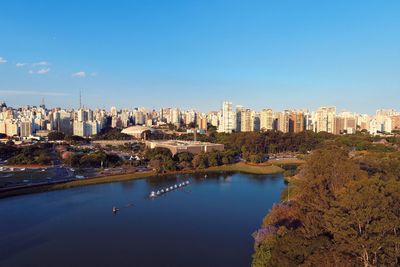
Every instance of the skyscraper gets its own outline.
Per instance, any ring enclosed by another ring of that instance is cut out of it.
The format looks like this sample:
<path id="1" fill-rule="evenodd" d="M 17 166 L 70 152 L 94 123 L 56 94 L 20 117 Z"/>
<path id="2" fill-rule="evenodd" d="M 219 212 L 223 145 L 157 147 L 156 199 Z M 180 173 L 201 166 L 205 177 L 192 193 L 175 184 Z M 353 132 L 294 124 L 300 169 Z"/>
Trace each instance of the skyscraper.
<path id="1" fill-rule="evenodd" d="M 236 115 L 233 111 L 232 106 L 232 102 L 223 102 L 222 106 L 221 117 L 220 123 L 218 131 L 221 132 L 228 133 L 232 133 L 236 128 Z"/>
<path id="2" fill-rule="evenodd" d="M 250 109 L 245 109 L 241 111 L 241 132 L 248 132 L 252 131 L 252 124 L 253 126 L 252 119 L 252 113 Z"/>
<path id="3" fill-rule="evenodd" d="M 289 131 L 292 132 L 297 133 L 301 132 L 305 130 L 305 122 L 304 113 L 296 111 L 292 111 L 290 114 L 290 118 Z"/>
<path id="4" fill-rule="evenodd" d="M 330 133 L 334 133 L 335 131 L 335 125 L 336 107 L 332 106 L 333 107 L 320 107 L 317 111 L 315 115 L 315 119 L 316 123 L 315 124 L 316 128 L 316 132 L 322 132 L 322 131 Z"/>
<path id="5" fill-rule="evenodd" d="M 261 111 L 260 120 L 260 127 L 262 131 L 274 130 L 273 129 L 273 121 L 274 123 L 273 113 L 272 109 L 264 109 Z"/>
<path id="6" fill-rule="evenodd" d="M 32 125 L 31 121 L 22 121 L 20 127 L 20 136 L 23 137 L 28 137 L 32 135 Z"/>
<path id="7" fill-rule="evenodd" d="M 277 130 L 285 133 L 289 132 L 290 125 L 289 116 L 289 112 L 290 111 L 286 110 L 282 112 L 277 112 L 275 116 L 276 116 L 277 120 Z"/>

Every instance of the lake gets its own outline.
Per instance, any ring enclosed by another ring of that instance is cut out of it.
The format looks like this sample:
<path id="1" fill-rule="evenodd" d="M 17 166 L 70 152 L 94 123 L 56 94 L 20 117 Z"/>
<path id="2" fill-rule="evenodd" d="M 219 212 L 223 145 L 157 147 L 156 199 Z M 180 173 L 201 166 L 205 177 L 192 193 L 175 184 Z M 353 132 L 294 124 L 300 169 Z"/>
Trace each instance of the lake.
<path id="1" fill-rule="evenodd" d="M 179 175 L 75 188 L 64 190 L 0 199 L 0 266 L 69 266 L 246 266 L 250 266 L 253 250 L 253 239 L 251 235 L 260 226 L 263 218 L 275 202 L 279 202 L 281 190 L 285 187 L 282 175 L 250 175 L 237 173 L 235 174 L 208 174 L 207 179 L 204 175 Z M 183 189 L 177 190 L 152 200 L 148 198 L 149 192 L 173 185 L 185 180 L 190 180 L 191 184 Z M 115 216 L 112 212 L 113 205 L 121 209 Z"/>

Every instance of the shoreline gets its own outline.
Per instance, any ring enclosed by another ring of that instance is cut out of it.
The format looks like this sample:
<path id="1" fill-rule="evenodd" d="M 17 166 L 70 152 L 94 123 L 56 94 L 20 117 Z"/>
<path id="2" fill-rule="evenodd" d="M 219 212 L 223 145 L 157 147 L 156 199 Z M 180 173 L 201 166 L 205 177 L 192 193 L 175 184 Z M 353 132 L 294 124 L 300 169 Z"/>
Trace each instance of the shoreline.
<path id="1" fill-rule="evenodd" d="M 276 165 L 302 164 L 298 162 L 294 163 L 295 162 L 287 163 L 277 162 L 274 164 L 250 164 L 241 162 L 229 165 L 224 165 L 202 169 L 178 171 L 159 174 L 153 171 L 145 172 L 138 172 L 101 176 L 97 176 L 80 180 L 65 181 L 56 183 L 32 186 L 28 187 L 11 189 L 0 192 L 0 199 L 14 196 L 58 190 L 67 189 L 76 187 L 110 183 L 117 182 L 121 182 L 142 179 L 153 177 L 159 177 L 171 175 L 183 174 L 206 173 L 233 172 L 260 175 L 268 175 L 284 173 L 284 169 Z"/>

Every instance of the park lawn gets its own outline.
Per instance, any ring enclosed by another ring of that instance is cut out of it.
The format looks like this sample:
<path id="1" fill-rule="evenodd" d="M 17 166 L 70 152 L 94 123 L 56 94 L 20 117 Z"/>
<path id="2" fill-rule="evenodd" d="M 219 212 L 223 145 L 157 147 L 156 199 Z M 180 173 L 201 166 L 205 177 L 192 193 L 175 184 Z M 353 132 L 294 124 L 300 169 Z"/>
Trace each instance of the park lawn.
<path id="1" fill-rule="evenodd" d="M 277 166 L 273 165 L 266 166 L 264 165 L 251 165 L 244 163 L 240 162 L 235 164 L 229 165 L 224 165 L 215 167 L 211 167 L 206 169 L 189 171 L 177 172 L 171 172 L 163 174 L 158 174 L 152 171 L 150 172 L 141 172 L 122 174 L 96 177 L 79 180 L 76 180 L 65 183 L 53 185 L 53 189 L 59 189 L 98 184 L 116 182 L 126 181 L 146 178 L 154 176 L 158 176 L 174 174 L 185 173 L 217 172 L 240 172 L 252 174 L 270 174 L 283 173 L 284 171 L 283 169 Z"/>
<path id="2" fill-rule="evenodd" d="M 248 164 L 243 162 L 239 162 L 239 163 L 228 165 L 224 165 L 215 167 L 211 167 L 204 170 L 208 172 L 219 171 L 239 172 L 251 174 L 258 174 L 262 175 L 271 174 L 283 173 L 284 171 L 285 170 L 280 167 L 275 165 L 269 164 L 270 165 L 260 164 Z"/>
<path id="3" fill-rule="evenodd" d="M 141 179 L 154 176 L 158 175 L 154 172 L 153 171 L 149 172 L 141 172 L 121 174 L 102 176 L 71 181 L 64 183 L 56 184 L 52 186 L 52 189 L 62 189 L 83 186 L 98 184 L 117 182 L 129 181 L 130 180 Z"/>
<path id="4" fill-rule="evenodd" d="M 268 164 L 281 165 L 300 165 L 305 163 L 305 160 L 303 160 L 294 158 L 292 159 L 282 159 L 276 160 L 278 159 L 273 159 L 268 161 Z"/>

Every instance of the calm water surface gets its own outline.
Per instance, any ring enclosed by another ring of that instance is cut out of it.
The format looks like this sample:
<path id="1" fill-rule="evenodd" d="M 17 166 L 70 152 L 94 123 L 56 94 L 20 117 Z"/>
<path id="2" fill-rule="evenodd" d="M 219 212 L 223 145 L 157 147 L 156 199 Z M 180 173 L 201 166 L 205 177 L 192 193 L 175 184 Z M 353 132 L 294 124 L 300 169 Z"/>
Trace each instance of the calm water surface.
<path id="1" fill-rule="evenodd" d="M 251 235 L 260 225 L 264 216 L 275 202 L 279 200 L 281 191 L 285 186 L 281 175 L 256 176 L 241 174 L 214 174 L 207 177 L 190 175 L 158 178 L 84 187 L 9 198 L 0 200 L 0 266 L 71 266 L 75 267 L 82 266 L 250 266 L 253 249 L 253 240 Z M 172 192 L 155 200 L 150 200 L 146 197 L 150 191 L 175 184 L 186 179 L 191 180 L 191 185 L 182 190 Z M 113 206 L 119 207 L 120 211 L 115 217 L 111 211 Z"/>

